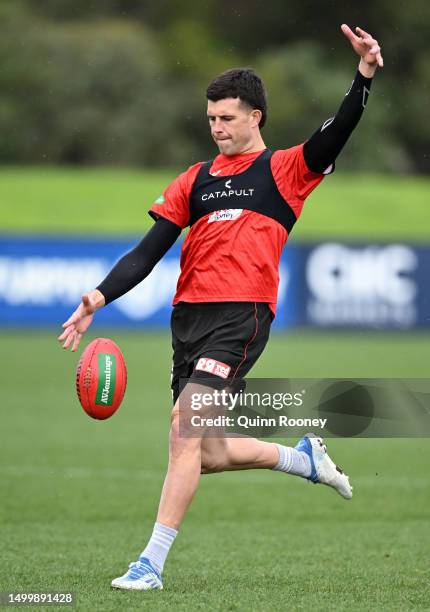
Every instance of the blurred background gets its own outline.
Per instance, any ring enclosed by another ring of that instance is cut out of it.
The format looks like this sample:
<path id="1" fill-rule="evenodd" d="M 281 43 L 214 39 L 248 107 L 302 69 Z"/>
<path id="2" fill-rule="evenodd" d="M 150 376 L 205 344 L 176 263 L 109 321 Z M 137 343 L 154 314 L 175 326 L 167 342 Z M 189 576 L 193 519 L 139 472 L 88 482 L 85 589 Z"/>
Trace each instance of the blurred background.
<path id="1" fill-rule="evenodd" d="M 339 28 L 341 23 L 360 24 L 375 35 L 382 44 L 386 60 L 384 74 L 378 76 L 365 128 L 359 130 L 342 158 L 342 169 L 424 174 L 430 170 L 428 109 L 430 80 L 429 7 L 425 0 L 391 2 L 384 0 L 353 2 L 284 0 L 272 0 L 268 5 L 262 0 L 225 0 L 144 2 L 137 0 L 40 0 L 3 0 L 0 7 L 1 41 L 0 85 L 2 92 L 0 161 L 7 164 L 100 165 L 161 168 L 182 166 L 213 155 L 204 109 L 204 89 L 213 76 L 232 66 L 250 65 L 265 78 L 270 98 L 270 120 L 263 134 L 272 148 L 284 148 L 289 143 L 303 142 L 318 121 L 334 113 L 353 76 L 355 59 Z"/>
<path id="2" fill-rule="evenodd" d="M 269 121 L 262 134 L 270 149 L 287 148 L 305 140 L 336 111 L 354 76 L 358 59 L 340 30 L 340 23 L 359 24 L 380 40 L 386 65 L 375 77 L 370 102 L 359 126 L 340 157 L 337 171 L 311 196 L 282 261 L 277 328 L 309 326 L 313 328 L 411 329 L 430 325 L 427 285 L 429 206 L 429 156 L 430 124 L 428 120 L 430 81 L 429 5 L 425 2 L 348 2 L 272 1 L 268 7 L 263 1 L 143 2 L 132 0 L 53 1 L 5 0 L 0 5 L 0 134 L 0 227 L 4 234 L 0 264 L 0 323 L 4 325 L 57 324 L 79 300 L 82 293 L 97 284 L 118 257 L 139 239 L 152 222 L 145 211 L 177 174 L 191 164 L 216 155 L 207 127 L 205 89 L 212 77 L 233 66 L 251 66 L 262 75 L 269 93 Z M 95 325 L 167 326 L 178 270 L 179 243 L 141 286 L 100 314 Z"/>
<path id="3" fill-rule="evenodd" d="M 151 527 L 165 468 L 170 405 L 170 306 L 179 269 L 180 240 L 140 286 L 98 314 L 82 345 L 103 334 L 117 340 L 126 357 L 130 379 L 123 406 L 109 422 L 93 422 L 81 411 L 73 390 L 77 354 L 62 353 L 54 338 L 84 292 L 93 288 L 125 251 L 137 242 L 152 223 L 146 211 L 174 177 L 188 166 L 217 154 L 209 135 L 204 92 L 209 81 L 221 71 L 237 66 L 252 66 L 266 83 L 269 97 L 268 123 L 262 134 L 269 148 L 287 148 L 306 140 L 339 106 L 355 74 L 358 59 L 339 29 L 343 22 L 369 30 L 381 44 L 386 67 L 377 73 L 363 118 L 339 158 L 336 171 L 310 196 L 282 258 L 278 311 L 270 344 L 251 374 L 262 377 L 311 377 L 428 378 L 430 310 L 430 145 L 430 4 L 424 0 L 323 1 L 299 0 L 193 0 L 148 2 L 135 0 L 1 0 L 0 9 L 0 335 L 8 367 L 2 381 L 3 444 L 0 450 L 5 562 L 2 584 L 4 588 L 72 588 L 80 594 L 81 609 L 131 609 L 132 601 L 105 594 L 108 583 L 139 548 L 135 529 L 143 541 Z M 246 551 L 258 549 L 258 564 L 268 572 L 261 581 L 260 609 L 280 609 L 286 592 L 292 607 L 333 606 L 333 593 L 340 608 L 403 609 L 429 601 L 425 545 L 428 540 L 428 440 L 415 440 L 412 454 L 408 440 L 332 440 L 337 458 L 352 474 L 358 497 L 347 510 L 323 490 L 324 508 L 314 509 L 315 492 L 292 480 L 280 497 L 276 474 L 229 474 L 205 480 L 184 527 L 190 549 L 175 547 L 171 564 L 182 562 L 181 576 L 171 572 L 173 593 L 165 593 L 164 606 L 190 610 L 196 602 L 214 609 L 254 609 L 255 567 L 232 580 L 239 565 L 252 564 Z M 282 582 L 272 560 L 286 553 L 278 529 L 287 496 L 289 504 L 288 550 L 301 551 L 292 576 Z M 219 587 L 195 572 L 195 559 L 203 569 L 208 562 L 222 583 L 223 603 L 219 604 Z M 219 550 L 227 529 L 238 545 L 227 561 Z M 191 599 L 175 599 L 174 591 L 185 583 L 191 586 Z M 32 563 L 32 577 L 22 572 L 22 554 Z M 308 564 L 315 568 L 312 593 L 308 588 Z M 343 549 L 345 525 L 350 529 L 350 549 Z M 307 532 L 303 531 L 303 507 L 308 509 Z M 201 517 L 210 520 L 211 533 L 198 521 Z M 263 500 L 272 499 L 270 517 Z M 309 540 L 317 544 L 306 557 Z"/>
<path id="4" fill-rule="evenodd" d="M 269 95 L 269 120 L 263 135 L 270 149 L 285 148 L 304 141 L 325 120 L 336 111 L 354 75 L 358 59 L 340 31 L 340 23 L 359 24 L 381 41 L 386 67 L 377 74 L 365 116 L 339 159 L 337 173 L 311 196 L 282 260 L 277 327 L 332 327 L 413 329 L 430 325 L 427 285 L 429 198 L 429 148 L 430 124 L 427 119 L 430 85 L 429 5 L 425 2 L 346 2 L 274 1 L 267 7 L 263 1 L 143 2 L 132 0 L 3 1 L 0 5 L 0 89 L 0 149 L 2 256 L 0 263 L 0 324 L 9 325 L 57 324 L 70 311 L 82 293 L 98 283 L 118 257 L 142 235 L 152 222 L 145 211 L 177 173 L 194 162 L 216 155 L 205 118 L 205 87 L 216 74 L 235 65 L 251 66 L 264 77 Z M 98 316 L 96 324 L 167 326 L 177 276 L 180 245 L 176 245 L 146 282 Z M 360 246 L 342 244 L 344 240 L 361 242 Z M 17 234 L 28 236 L 17 242 Z M 49 233 L 52 240 L 40 240 Z"/>

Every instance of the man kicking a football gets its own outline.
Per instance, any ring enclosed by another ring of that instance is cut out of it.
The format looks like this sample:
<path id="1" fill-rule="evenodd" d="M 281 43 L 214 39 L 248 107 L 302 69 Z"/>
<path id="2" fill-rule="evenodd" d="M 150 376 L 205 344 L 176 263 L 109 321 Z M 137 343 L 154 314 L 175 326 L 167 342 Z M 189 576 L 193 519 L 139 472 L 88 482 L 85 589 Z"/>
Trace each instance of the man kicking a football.
<path id="1" fill-rule="evenodd" d="M 156 223 L 139 244 L 119 261 L 100 285 L 82 298 L 82 302 L 63 326 L 64 331 L 59 338 L 65 348 L 76 349 L 97 310 L 124 294 L 145 278 L 179 236 L 183 228 L 191 226 L 181 252 L 181 270 L 172 314 L 173 364 L 172 388 L 174 401 L 170 434 L 169 463 L 153 532 L 145 549 L 124 575 L 112 581 L 112 587 L 139 590 L 163 589 L 162 572 L 167 555 L 198 486 L 201 473 L 261 468 L 281 471 L 332 487 L 347 500 L 353 496 L 348 477 L 331 460 L 321 439 L 308 434 L 293 448 L 245 437 L 228 438 L 188 437 L 179 433 L 179 402 L 182 413 L 190 411 L 190 393 L 223 388 L 246 375 L 266 346 L 276 305 L 280 254 L 309 194 L 334 168 L 335 160 L 361 117 L 376 68 L 383 65 L 380 47 L 371 35 L 358 27 L 355 34 L 346 24 L 340 28 L 360 58 L 356 76 L 335 117 L 328 120 L 303 144 L 273 153 L 265 147 L 260 130 L 266 121 L 266 99 L 263 83 L 251 69 L 236 69 L 225 72 L 212 81 L 207 90 L 207 111 L 211 134 L 221 153 L 209 162 L 195 164 L 177 178 L 149 210 Z M 182 392 L 180 385 L 181 378 L 189 381 Z"/>

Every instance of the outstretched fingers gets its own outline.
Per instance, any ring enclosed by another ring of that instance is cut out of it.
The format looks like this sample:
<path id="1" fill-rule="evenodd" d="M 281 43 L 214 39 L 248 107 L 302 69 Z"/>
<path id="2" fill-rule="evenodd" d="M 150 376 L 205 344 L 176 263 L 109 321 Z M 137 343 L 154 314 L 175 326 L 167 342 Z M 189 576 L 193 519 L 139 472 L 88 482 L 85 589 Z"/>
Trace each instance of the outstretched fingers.
<path id="1" fill-rule="evenodd" d="M 77 332 L 76 331 L 74 326 L 69 326 L 58 339 L 61 343 L 64 339 L 63 347 L 64 349 L 68 349 Z"/>
<path id="2" fill-rule="evenodd" d="M 381 48 L 379 45 L 377 40 L 376 40 L 372 37 L 363 38 L 363 44 L 367 45 L 369 48 L 368 52 L 372 55 L 374 55 L 377 63 L 379 67 L 383 67 L 383 60 L 381 52 Z"/>
<path id="3" fill-rule="evenodd" d="M 379 67 L 383 67 L 384 63 L 382 58 L 381 49 L 377 40 L 368 32 L 357 26 L 355 29 L 356 34 L 346 24 L 342 24 L 341 29 L 343 33 L 349 40 L 358 54 L 364 57 L 363 53 L 368 53 L 374 57 Z"/>
<path id="4" fill-rule="evenodd" d="M 76 331 L 74 334 L 74 338 L 73 345 L 71 351 L 74 352 L 75 352 L 78 347 L 79 344 L 82 337 L 82 334 Z"/>
<path id="5" fill-rule="evenodd" d="M 63 348 L 67 350 L 70 346 L 72 352 L 76 351 L 83 334 L 91 323 L 96 307 L 87 293 L 82 296 L 82 302 L 67 320 L 62 325 L 63 329 L 62 333 L 58 337 L 58 341 L 63 343 Z"/>
<path id="6" fill-rule="evenodd" d="M 64 341 L 74 330 L 74 325 L 70 325 L 66 327 L 66 328 L 57 339 L 60 342 Z"/>
<path id="7" fill-rule="evenodd" d="M 68 349 L 72 344 L 71 351 L 75 352 L 79 344 L 82 337 L 82 333 L 78 332 L 75 328 L 75 326 L 69 326 L 58 338 L 59 341 L 62 342 L 64 341 L 63 345 L 63 349 Z"/>
<path id="8" fill-rule="evenodd" d="M 67 328 L 71 326 L 74 326 L 82 317 L 79 306 L 72 314 L 62 325 L 62 327 L 66 329 Z"/>
<path id="9" fill-rule="evenodd" d="M 381 54 L 381 50 L 379 46 L 380 45 L 376 45 L 368 52 L 373 55 L 374 55 L 379 67 L 383 67 L 383 59 Z"/>
<path id="10" fill-rule="evenodd" d="M 358 33 L 360 37 L 364 39 L 365 38 L 372 38 L 372 37 L 369 33 L 365 31 L 361 28 L 360 27 L 356 27 L 355 29 L 357 33 Z"/>
<path id="11" fill-rule="evenodd" d="M 341 26 L 341 30 L 346 37 L 351 41 L 349 42 L 360 42 L 360 38 L 354 34 L 354 33 L 351 29 L 347 24 L 342 24 Z"/>

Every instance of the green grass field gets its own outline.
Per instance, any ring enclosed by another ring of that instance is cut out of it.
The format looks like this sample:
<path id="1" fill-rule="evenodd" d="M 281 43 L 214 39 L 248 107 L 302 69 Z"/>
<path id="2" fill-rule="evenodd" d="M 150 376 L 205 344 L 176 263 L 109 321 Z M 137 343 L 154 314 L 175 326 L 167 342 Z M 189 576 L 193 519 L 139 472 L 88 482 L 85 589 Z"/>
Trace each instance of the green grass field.
<path id="1" fill-rule="evenodd" d="M 152 528 L 167 461 L 167 438 L 170 416 L 170 337 L 166 334 L 97 330 L 85 340 L 105 334 L 119 342 L 127 359 L 129 382 L 123 406 L 111 420 L 97 423 L 84 414 L 75 396 L 74 371 L 79 356 L 62 351 L 55 339 L 57 330 L 1 332 L 4 363 L 1 390 L 2 436 L 0 450 L 1 545 L 0 591 L 73 591 L 78 611 L 173 610 L 201 610 L 275 612 L 282 610 L 430 610 L 430 478 L 430 439 L 329 440 L 331 453 L 350 475 L 354 488 L 354 500 L 347 502 L 325 487 L 316 487 L 294 477 L 266 470 L 205 476 L 166 564 L 164 592 L 138 593 L 111 591 L 110 580 L 123 573 L 143 548 Z M 2 232 L 138 235 L 151 225 L 146 209 L 173 177 L 175 172 L 0 168 L 0 227 Z M 430 180 L 422 178 L 346 176 L 339 171 L 311 195 L 294 234 L 294 240 L 328 237 L 428 241 Z M 251 373 L 257 377 L 428 377 L 429 347 L 427 334 L 350 333 L 299 333 L 273 335 L 264 354 Z"/>
<path id="2" fill-rule="evenodd" d="M 103 170 L 37 169 L 1 168 L 0 173 L 0 227 L 2 231 L 57 233 L 105 233 L 138 235 L 148 229 L 152 222 L 146 210 L 174 177 L 176 172 L 157 171 Z M 428 228 L 430 224 L 430 179 L 415 177 L 348 175 L 340 172 L 327 178 L 308 199 L 300 221 L 294 231 L 294 240 L 304 240 L 326 236 L 371 239 L 389 239 L 428 240 Z"/>
<path id="3" fill-rule="evenodd" d="M 166 565 L 164 592 L 147 593 L 110 591 L 109 584 L 139 553 L 151 531 L 166 463 L 170 404 L 169 384 L 170 350 L 168 335 L 106 332 L 120 343 L 128 362 L 129 384 L 124 404 L 111 420 L 99 423 L 88 418 L 79 406 L 74 391 L 74 370 L 78 356 L 62 351 L 53 332 L 3 332 L 1 346 L 10 366 L 2 382 L 2 432 L 0 480 L 2 562 L 0 572 L 0 590 L 74 591 L 78 610 L 239 610 L 244 612 L 290 610 L 429 610 L 430 594 L 430 537 L 429 440 L 330 440 L 330 448 L 337 461 L 350 473 L 355 495 L 351 502 L 344 501 L 332 491 L 280 473 L 256 471 L 205 476 Z M 273 336 L 265 353 L 252 372 L 256 376 L 379 376 L 428 377 L 429 350 L 427 337 L 418 335 L 296 333 Z"/>

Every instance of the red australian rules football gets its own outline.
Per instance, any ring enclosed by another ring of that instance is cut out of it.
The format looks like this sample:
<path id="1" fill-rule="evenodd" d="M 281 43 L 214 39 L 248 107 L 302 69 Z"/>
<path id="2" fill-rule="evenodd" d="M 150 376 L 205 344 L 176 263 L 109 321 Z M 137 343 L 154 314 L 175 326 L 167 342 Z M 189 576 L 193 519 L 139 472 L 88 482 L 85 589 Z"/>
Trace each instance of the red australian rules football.
<path id="1" fill-rule="evenodd" d="M 80 357 L 76 372 L 76 389 L 79 400 L 86 413 L 92 418 L 101 420 L 109 418 L 118 408 L 122 402 L 126 387 L 127 375 L 125 362 L 121 350 L 111 339 L 97 338 L 88 345 Z"/>

